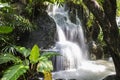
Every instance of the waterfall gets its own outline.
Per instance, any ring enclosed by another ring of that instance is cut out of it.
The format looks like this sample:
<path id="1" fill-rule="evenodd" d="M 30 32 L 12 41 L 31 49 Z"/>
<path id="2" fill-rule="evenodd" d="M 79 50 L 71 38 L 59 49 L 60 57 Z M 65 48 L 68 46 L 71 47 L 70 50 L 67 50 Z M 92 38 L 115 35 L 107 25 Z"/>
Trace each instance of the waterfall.
<path id="1" fill-rule="evenodd" d="M 57 33 L 57 38 L 58 38 L 55 45 L 54 49 L 60 53 L 61 55 L 62 56 L 57 56 L 52 60 L 56 63 L 54 64 L 55 70 L 56 71 L 52 73 L 53 80 L 59 79 L 62 80 L 100 80 L 109 74 L 115 73 L 114 72 L 114 65 L 113 67 L 112 63 L 108 63 L 107 61 L 89 61 L 88 58 L 87 53 L 88 55 L 88 48 L 87 50 L 86 40 L 84 34 L 84 32 L 82 28 L 81 23 L 77 15 L 75 16 L 76 18 L 76 23 L 72 23 L 70 19 L 69 18 L 68 13 L 69 12 L 64 10 L 64 7 L 58 7 L 56 4 L 52 9 L 48 9 L 48 14 L 53 18 L 56 23 Z M 100 63 L 101 65 L 97 64 Z"/>
<path id="2" fill-rule="evenodd" d="M 65 12 L 64 7 L 59 7 L 55 5 L 52 11 L 49 12 L 49 14 L 54 20 L 56 22 L 58 38 L 58 41 L 56 42 L 55 49 L 57 49 L 62 56 L 58 56 L 56 59 L 56 70 L 63 70 L 77 68 L 81 65 L 81 61 L 82 62 L 88 58 L 86 56 L 88 51 L 86 47 L 84 35 L 80 20 L 79 19 L 77 15 L 75 16 L 76 18 L 76 24 L 71 22 L 68 15 L 68 11 L 66 11 Z"/>

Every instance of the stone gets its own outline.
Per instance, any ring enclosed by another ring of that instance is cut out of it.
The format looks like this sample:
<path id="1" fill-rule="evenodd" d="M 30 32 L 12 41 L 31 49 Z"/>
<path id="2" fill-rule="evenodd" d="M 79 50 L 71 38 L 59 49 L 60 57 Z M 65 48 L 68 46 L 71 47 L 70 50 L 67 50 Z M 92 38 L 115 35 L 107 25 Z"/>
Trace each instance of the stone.
<path id="1" fill-rule="evenodd" d="M 44 13 L 39 15 L 36 19 L 35 22 L 37 25 L 37 29 L 35 31 L 31 32 L 26 46 L 31 48 L 34 44 L 36 44 L 41 48 L 50 48 L 53 44 L 54 46 L 56 31 L 56 25 L 54 21 L 47 13 L 48 12 L 44 12 Z"/>

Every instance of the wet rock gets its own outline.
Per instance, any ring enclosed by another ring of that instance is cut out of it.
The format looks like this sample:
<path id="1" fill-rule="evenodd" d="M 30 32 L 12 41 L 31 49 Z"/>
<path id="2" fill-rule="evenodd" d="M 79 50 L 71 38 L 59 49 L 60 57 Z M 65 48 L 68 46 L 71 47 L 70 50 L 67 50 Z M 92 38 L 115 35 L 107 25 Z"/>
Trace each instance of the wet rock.
<path id="1" fill-rule="evenodd" d="M 48 48 L 52 46 L 54 44 L 55 40 L 56 29 L 56 25 L 54 21 L 47 13 L 48 12 L 43 12 L 45 13 L 41 14 L 36 18 L 35 23 L 36 23 L 38 27 L 35 31 L 31 32 L 29 37 L 29 41 L 28 41 L 26 46 L 31 48 L 34 44 L 36 44 L 41 48 Z"/>
<path id="2" fill-rule="evenodd" d="M 120 77 L 118 77 L 115 75 L 110 75 L 106 77 L 102 80 L 120 80 Z"/>
<path id="3" fill-rule="evenodd" d="M 94 42 L 96 41 L 92 41 L 87 45 L 89 45 L 90 57 L 90 58 L 94 60 L 95 58 L 95 60 L 98 59 L 102 59 L 103 57 L 103 50 L 101 46 L 100 47 L 99 43 Z"/>

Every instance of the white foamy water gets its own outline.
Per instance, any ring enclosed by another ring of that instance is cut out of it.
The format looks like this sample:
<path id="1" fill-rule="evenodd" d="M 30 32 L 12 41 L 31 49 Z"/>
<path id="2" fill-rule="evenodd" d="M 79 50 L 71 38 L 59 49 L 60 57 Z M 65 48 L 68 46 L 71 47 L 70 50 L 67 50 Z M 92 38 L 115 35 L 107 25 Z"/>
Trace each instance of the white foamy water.
<path id="1" fill-rule="evenodd" d="M 66 80 L 72 80 L 70 79 L 77 80 L 101 80 L 107 76 L 108 75 L 115 74 L 115 72 L 114 68 L 113 63 L 106 61 L 102 60 L 98 61 L 100 60 L 96 61 L 89 61 L 83 62 L 81 66 L 80 65 L 78 69 L 63 70 L 55 72 L 51 75 L 53 75 L 53 80 L 59 79 Z"/>
<path id="2" fill-rule="evenodd" d="M 57 57 L 56 62 L 56 70 L 63 70 L 77 68 L 80 66 L 82 61 L 86 60 L 85 58 L 85 54 L 86 55 L 88 50 L 87 50 L 86 46 L 83 32 L 80 21 L 76 15 L 75 17 L 77 18 L 76 23 L 77 24 L 72 23 L 69 18 L 68 13 L 66 10 L 65 12 L 63 7 L 58 8 L 56 5 L 53 9 L 53 12 L 49 12 L 49 15 L 55 20 L 57 27 L 58 41 L 56 43 L 55 49 L 57 49 L 62 56 Z"/>
<path id="3" fill-rule="evenodd" d="M 64 34 L 65 34 L 59 26 L 58 24 L 57 27 L 57 31 L 59 34 L 58 33 L 58 38 L 59 42 L 65 42 L 66 40 L 66 38 Z"/>

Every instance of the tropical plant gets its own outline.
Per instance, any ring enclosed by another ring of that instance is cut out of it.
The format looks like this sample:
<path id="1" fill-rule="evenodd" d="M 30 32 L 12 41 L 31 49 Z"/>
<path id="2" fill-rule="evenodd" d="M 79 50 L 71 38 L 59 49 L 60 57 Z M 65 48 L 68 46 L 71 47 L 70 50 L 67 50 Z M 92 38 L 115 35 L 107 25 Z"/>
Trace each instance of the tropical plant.
<path id="1" fill-rule="evenodd" d="M 12 46 L 15 45 L 20 45 L 20 41 L 21 43 L 24 36 L 22 35 L 27 35 L 28 37 L 29 32 L 34 31 L 32 30 L 36 29 L 36 27 L 34 23 L 27 18 L 23 16 L 18 13 L 16 13 L 16 10 L 17 6 L 16 8 L 12 6 L 11 6 L 10 2 L 13 0 L 0 0 L 0 46 L 1 44 L 0 48 L 0 52 L 2 49 L 2 51 L 6 51 L 12 49 Z M 6 50 L 4 49 L 7 48 Z"/>
<path id="2" fill-rule="evenodd" d="M 24 75 L 24 78 L 29 79 L 33 77 L 34 77 L 34 76 L 37 72 L 41 72 L 44 73 L 48 72 L 50 73 L 53 69 L 52 63 L 50 59 L 53 56 L 58 55 L 57 53 L 49 52 L 45 52 L 41 53 L 39 47 L 36 45 L 34 45 L 32 49 L 32 50 L 25 48 L 26 47 L 15 46 L 16 51 L 20 53 L 22 55 L 23 59 L 21 58 L 19 57 L 21 56 L 16 56 L 10 53 L 5 53 L 0 55 L 0 65 L 3 64 L 10 62 L 12 62 L 13 65 L 6 70 L 5 70 L 1 79 L 2 80 L 16 80 L 20 77 L 22 76 L 20 75 Z M 25 75 L 30 75 L 26 77 L 25 76 Z"/>
<path id="3" fill-rule="evenodd" d="M 8 36 L 13 32 L 13 28 L 8 26 L 0 26 L 0 46 L 1 44 L 0 48 L 1 48 L 7 45 L 8 43 L 10 46 L 9 40 L 10 42 L 11 36 Z"/>

